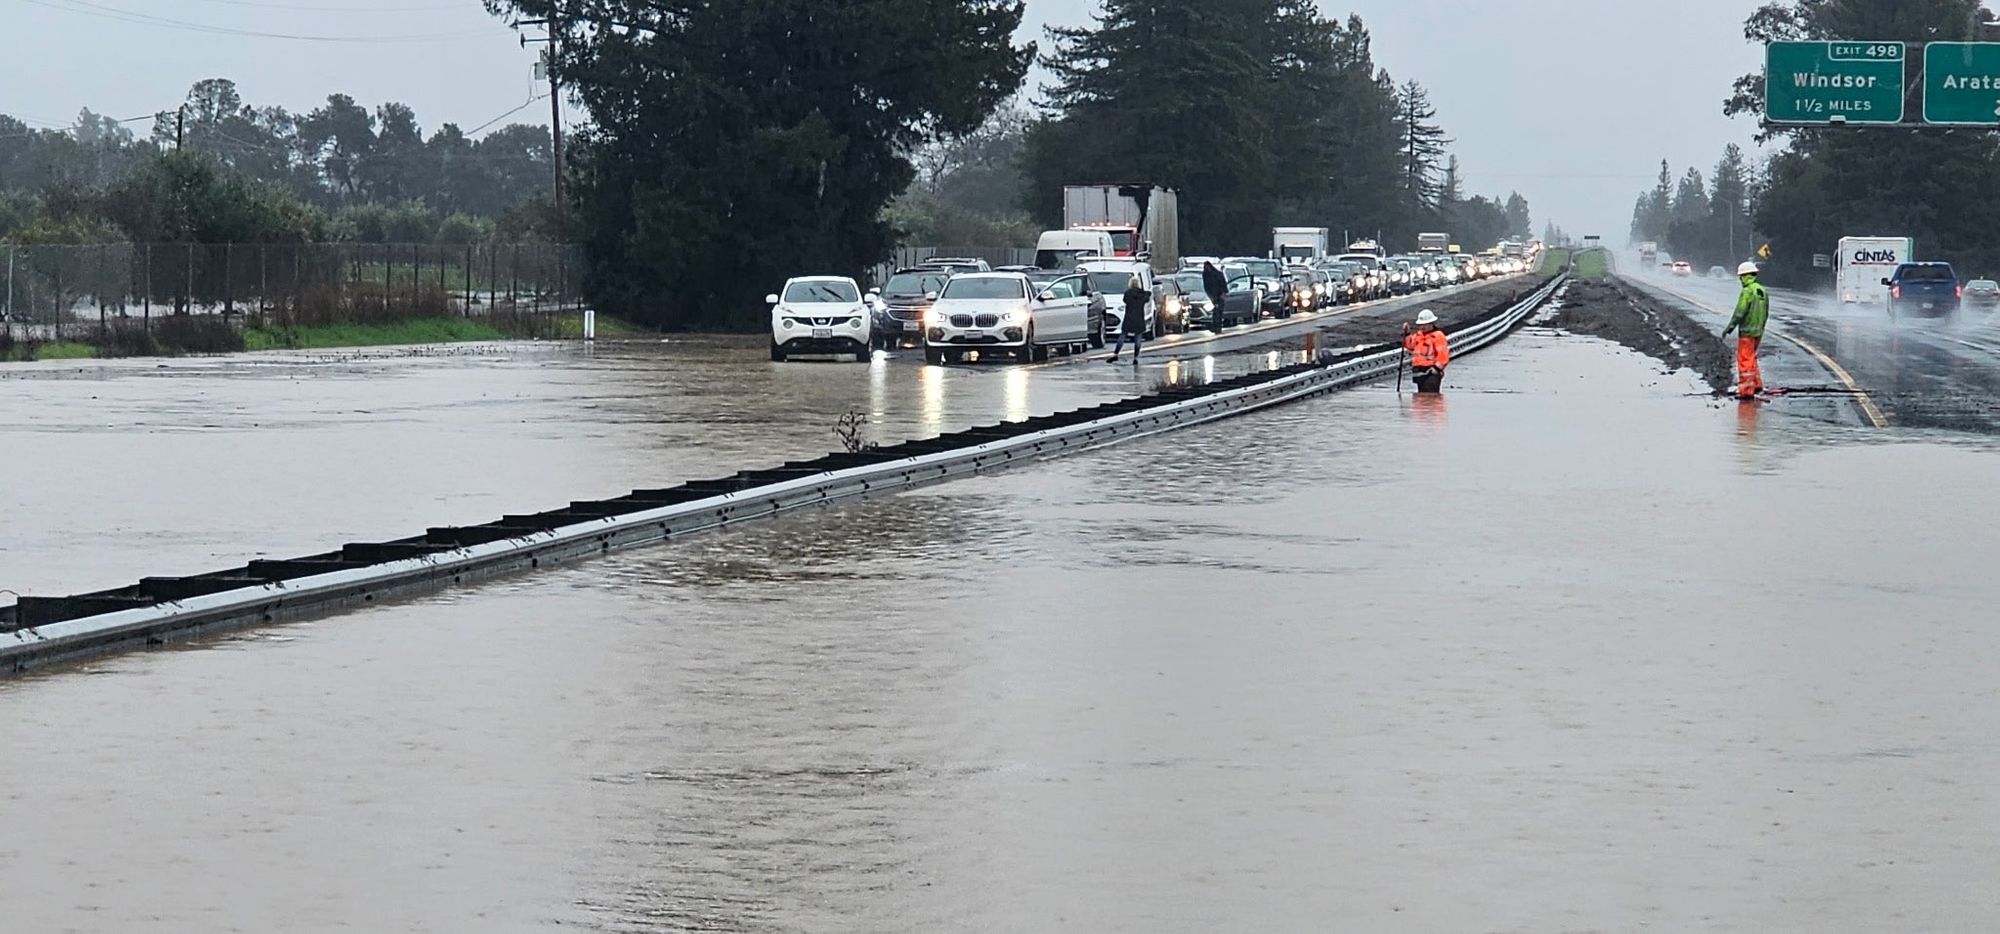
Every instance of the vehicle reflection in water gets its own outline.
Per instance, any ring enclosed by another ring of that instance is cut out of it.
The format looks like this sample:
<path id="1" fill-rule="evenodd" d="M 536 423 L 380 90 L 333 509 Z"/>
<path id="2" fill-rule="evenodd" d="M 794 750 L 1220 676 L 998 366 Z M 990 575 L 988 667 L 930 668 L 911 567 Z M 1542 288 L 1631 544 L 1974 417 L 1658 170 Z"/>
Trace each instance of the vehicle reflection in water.
<path id="1" fill-rule="evenodd" d="M 870 421 L 872 425 L 882 426 L 890 417 L 891 392 L 890 386 L 891 368 L 885 355 L 876 355 L 869 373 L 868 386 Z"/>
<path id="2" fill-rule="evenodd" d="M 947 368 L 937 366 L 924 366 L 918 370 L 919 390 L 918 421 L 919 432 L 913 436 L 919 438 L 933 437 L 942 433 L 945 422 Z"/>
<path id="3" fill-rule="evenodd" d="M 1022 421 L 1034 414 L 1030 409 L 1029 398 L 1031 371 L 1021 367 L 1011 367 L 1005 372 L 1003 394 L 1003 419 L 1007 421 Z"/>

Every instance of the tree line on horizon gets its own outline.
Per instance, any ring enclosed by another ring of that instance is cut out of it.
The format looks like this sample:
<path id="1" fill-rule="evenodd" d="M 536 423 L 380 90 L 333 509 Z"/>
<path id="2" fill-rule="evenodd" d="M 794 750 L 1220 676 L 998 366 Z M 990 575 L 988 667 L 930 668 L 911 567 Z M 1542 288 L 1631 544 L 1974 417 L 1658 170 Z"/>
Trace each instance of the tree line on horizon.
<path id="1" fill-rule="evenodd" d="M 161 114 L 143 139 L 129 125 L 84 109 L 69 129 L 33 129 L 17 118 L 0 114 L 0 240 L 20 244 L 136 242 L 262 243 L 343 242 L 450 243 L 559 239 L 552 202 L 553 153 L 548 127 L 513 123 L 473 140 L 451 122 L 426 135 L 411 107 L 391 101 L 370 111 L 345 94 L 330 94 L 323 105 L 305 114 L 246 103 L 233 81 L 219 78 L 196 82 L 179 111 Z"/>

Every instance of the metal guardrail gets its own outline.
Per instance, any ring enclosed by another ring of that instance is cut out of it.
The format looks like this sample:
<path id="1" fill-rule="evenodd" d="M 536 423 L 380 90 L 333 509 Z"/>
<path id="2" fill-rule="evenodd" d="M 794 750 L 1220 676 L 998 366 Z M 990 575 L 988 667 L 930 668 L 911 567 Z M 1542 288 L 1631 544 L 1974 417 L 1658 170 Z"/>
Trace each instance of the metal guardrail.
<path id="1" fill-rule="evenodd" d="M 1402 365 L 1403 351 L 1396 345 L 1377 345 L 1333 358 L 1018 422 L 978 427 L 938 437 L 658 490 L 642 490 L 611 500 L 574 502 L 567 508 L 531 515 L 510 515 L 482 526 L 429 529 L 424 535 L 390 542 L 350 544 L 324 554 L 282 561 L 251 561 L 246 567 L 190 577 L 147 578 L 127 588 L 64 597 L 23 597 L 15 607 L 0 609 L 0 674 L 177 638 L 301 618 L 519 571 L 557 564 L 851 497 L 951 479 L 1026 461 L 1226 418 L 1390 375 Z M 1455 355 L 1471 353 L 1501 339 L 1562 285 L 1567 273 L 1553 278 L 1511 306 L 1499 308 L 1450 332 Z"/>

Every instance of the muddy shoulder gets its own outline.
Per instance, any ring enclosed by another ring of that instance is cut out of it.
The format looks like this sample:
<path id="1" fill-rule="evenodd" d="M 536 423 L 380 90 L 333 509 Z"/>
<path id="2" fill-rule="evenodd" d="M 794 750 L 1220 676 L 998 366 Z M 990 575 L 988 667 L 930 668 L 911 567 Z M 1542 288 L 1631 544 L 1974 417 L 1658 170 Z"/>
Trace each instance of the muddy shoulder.
<path id="1" fill-rule="evenodd" d="M 1725 391 L 1733 382 L 1733 364 L 1731 347 L 1714 332 L 1680 312 L 1612 279 L 1573 281 L 1560 297 L 1560 306 L 1545 324 L 1571 333 L 1609 340 L 1658 360 L 1672 370 L 1687 369 L 1696 372 L 1715 392 Z"/>

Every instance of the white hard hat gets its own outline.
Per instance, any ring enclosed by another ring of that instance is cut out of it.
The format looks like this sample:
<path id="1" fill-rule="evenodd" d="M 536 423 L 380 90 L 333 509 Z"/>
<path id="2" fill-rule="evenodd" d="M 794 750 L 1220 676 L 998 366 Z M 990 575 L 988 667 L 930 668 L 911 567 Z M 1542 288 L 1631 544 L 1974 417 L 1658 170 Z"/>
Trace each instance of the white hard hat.
<path id="1" fill-rule="evenodd" d="M 1438 318 L 1431 309 L 1424 309 L 1418 315 L 1415 320 L 1416 325 L 1432 325 L 1438 323 Z"/>
<path id="2" fill-rule="evenodd" d="M 1740 276 L 1749 275 L 1755 275 L 1759 273 L 1759 269 L 1755 263 L 1745 262 L 1738 267 L 1736 275 Z"/>

